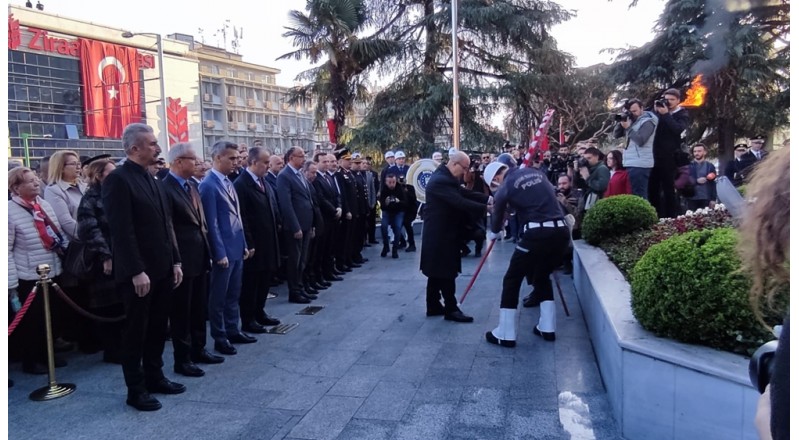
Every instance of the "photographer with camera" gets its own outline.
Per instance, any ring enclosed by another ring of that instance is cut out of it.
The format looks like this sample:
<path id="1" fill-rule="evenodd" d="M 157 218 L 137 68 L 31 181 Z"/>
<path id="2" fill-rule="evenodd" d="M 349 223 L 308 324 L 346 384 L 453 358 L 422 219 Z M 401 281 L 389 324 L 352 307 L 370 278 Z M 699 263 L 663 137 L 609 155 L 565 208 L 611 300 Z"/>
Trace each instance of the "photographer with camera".
<path id="1" fill-rule="evenodd" d="M 614 138 L 626 137 L 626 141 L 622 156 L 624 165 L 629 177 L 632 193 L 648 200 L 648 192 L 650 176 L 654 163 L 653 145 L 658 124 L 658 117 L 652 112 L 644 110 L 642 102 L 638 99 L 630 99 L 624 105 L 624 111 L 616 115 L 615 119 L 617 124 L 614 129 Z"/>
<path id="2" fill-rule="evenodd" d="M 677 89 L 670 88 L 665 91 L 662 98 L 655 101 L 654 110 L 658 118 L 658 122 L 653 143 L 654 159 L 654 165 L 650 176 L 648 193 L 650 202 L 656 209 L 660 218 L 671 218 L 677 215 L 677 201 L 674 184 L 677 168 L 677 155 L 681 153 L 682 135 L 690 123 L 690 118 L 687 112 L 679 106 L 681 95 Z"/>
<path id="3" fill-rule="evenodd" d="M 775 296 L 789 286 L 790 211 L 788 207 L 790 203 L 790 162 L 788 149 L 774 151 L 755 169 L 747 187 L 747 198 L 751 200 L 740 228 L 739 251 L 743 270 L 753 278 L 750 297 L 754 312 L 764 325 L 764 304 L 768 306 L 767 311 L 785 315 L 777 346 L 772 358 L 767 362 L 758 361 L 760 349 L 751 359 L 759 367 L 750 373 L 753 385 L 762 393 L 755 418 L 755 425 L 761 439 L 790 439 L 790 370 L 789 320 L 786 310 L 775 310 L 774 306 L 781 303 Z"/>
<path id="4" fill-rule="evenodd" d="M 569 147 L 566 145 L 559 146 L 557 154 L 553 155 L 550 160 L 548 170 L 548 178 L 553 185 L 557 185 L 558 179 L 562 174 L 566 174 L 569 166 L 569 162 L 574 160 L 570 156 L 569 152 Z"/>

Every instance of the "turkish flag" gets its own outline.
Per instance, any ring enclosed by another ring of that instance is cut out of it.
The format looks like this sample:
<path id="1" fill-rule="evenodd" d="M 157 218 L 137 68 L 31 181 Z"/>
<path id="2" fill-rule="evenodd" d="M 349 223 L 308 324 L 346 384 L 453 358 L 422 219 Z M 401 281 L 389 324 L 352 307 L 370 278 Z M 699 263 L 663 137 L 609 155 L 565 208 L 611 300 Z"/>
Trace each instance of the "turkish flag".
<path id="1" fill-rule="evenodd" d="M 99 41 L 80 39 L 80 51 L 85 119 L 85 133 L 88 136 L 120 139 L 125 126 L 133 122 L 141 122 L 140 68 L 136 49 Z"/>

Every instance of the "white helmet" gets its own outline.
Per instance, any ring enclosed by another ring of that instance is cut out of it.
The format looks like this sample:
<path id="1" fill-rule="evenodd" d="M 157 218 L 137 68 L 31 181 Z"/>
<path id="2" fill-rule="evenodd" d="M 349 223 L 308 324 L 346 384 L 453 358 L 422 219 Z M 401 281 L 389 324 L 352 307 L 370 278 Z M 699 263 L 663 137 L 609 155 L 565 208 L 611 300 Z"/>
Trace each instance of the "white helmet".
<path id="1" fill-rule="evenodd" d="M 495 187 L 496 185 L 493 181 L 496 176 L 503 168 L 507 170 L 508 166 L 502 163 L 498 162 L 493 162 L 487 165 L 483 173 L 484 180 L 489 187 Z"/>

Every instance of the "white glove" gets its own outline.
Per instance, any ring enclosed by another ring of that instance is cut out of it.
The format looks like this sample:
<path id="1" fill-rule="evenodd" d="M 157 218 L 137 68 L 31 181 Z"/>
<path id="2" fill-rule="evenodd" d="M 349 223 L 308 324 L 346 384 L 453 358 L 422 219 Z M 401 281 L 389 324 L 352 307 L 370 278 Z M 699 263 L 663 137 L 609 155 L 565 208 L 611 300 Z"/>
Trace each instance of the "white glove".
<path id="1" fill-rule="evenodd" d="M 487 238 L 489 241 L 500 240 L 502 239 L 504 231 L 500 230 L 499 232 L 495 233 L 489 230 L 487 233 Z"/>

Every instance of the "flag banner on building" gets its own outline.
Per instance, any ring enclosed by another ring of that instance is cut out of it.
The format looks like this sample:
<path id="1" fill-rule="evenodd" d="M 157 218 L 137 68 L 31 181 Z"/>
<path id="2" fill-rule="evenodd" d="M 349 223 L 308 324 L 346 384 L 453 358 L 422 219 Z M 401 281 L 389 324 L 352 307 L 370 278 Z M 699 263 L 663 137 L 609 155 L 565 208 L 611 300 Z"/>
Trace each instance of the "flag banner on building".
<path id="1" fill-rule="evenodd" d="M 140 67 L 136 49 L 103 42 L 85 39 L 80 39 L 80 52 L 84 107 L 86 117 L 85 134 L 92 137 L 121 138 L 124 127 L 133 122 L 141 122 Z"/>

